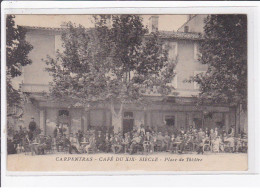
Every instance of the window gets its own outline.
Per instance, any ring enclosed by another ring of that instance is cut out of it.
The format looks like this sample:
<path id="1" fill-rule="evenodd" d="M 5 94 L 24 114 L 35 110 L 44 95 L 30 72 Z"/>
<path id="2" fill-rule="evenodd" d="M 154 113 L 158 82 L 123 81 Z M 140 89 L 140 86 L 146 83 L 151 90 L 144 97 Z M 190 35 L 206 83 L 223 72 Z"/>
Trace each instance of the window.
<path id="1" fill-rule="evenodd" d="M 177 56 L 178 52 L 178 47 L 177 42 L 170 42 L 169 45 L 169 59 L 175 60 Z"/>
<path id="2" fill-rule="evenodd" d="M 177 81 L 178 77 L 177 74 L 176 74 L 172 81 L 172 85 L 176 90 L 177 88 Z"/>
<path id="3" fill-rule="evenodd" d="M 133 112 L 124 112 L 124 118 L 133 118 Z"/>
<path id="4" fill-rule="evenodd" d="M 207 72 L 205 71 L 196 71 L 194 72 L 194 76 L 195 76 L 199 74 L 203 74 L 203 75 Z M 199 90 L 200 88 L 199 84 L 196 82 L 194 82 L 194 88 L 195 90 Z"/>
<path id="5" fill-rule="evenodd" d="M 58 123 L 63 129 L 63 130 L 68 132 L 70 127 L 70 120 L 69 111 L 67 110 L 59 110 L 58 113 Z"/>
<path id="6" fill-rule="evenodd" d="M 201 57 L 201 54 L 199 50 L 199 44 L 195 42 L 194 45 L 194 59 L 196 60 L 200 59 L 198 58 Z"/>
<path id="7" fill-rule="evenodd" d="M 69 116 L 69 111 L 67 110 L 59 110 L 59 116 Z"/>
<path id="8" fill-rule="evenodd" d="M 171 83 L 169 83 L 166 85 L 174 87 L 176 90 L 177 88 L 177 81 L 178 77 L 177 74 L 175 74 L 175 75 Z M 177 73 L 176 72 L 174 69 L 174 73 Z"/>
<path id="9" fill-rule="evenodd" d="M 185 26 L 184 29 L 185 34 L 186 33 L 189 32 L 189 26 Z"/>
<path id="10" fill-rule="evenodd" d="M 175 124 L 175 116 L 171 115 L 166 115 L 165 118 L 165 122 L 167 126 L 174 126 Z"/>

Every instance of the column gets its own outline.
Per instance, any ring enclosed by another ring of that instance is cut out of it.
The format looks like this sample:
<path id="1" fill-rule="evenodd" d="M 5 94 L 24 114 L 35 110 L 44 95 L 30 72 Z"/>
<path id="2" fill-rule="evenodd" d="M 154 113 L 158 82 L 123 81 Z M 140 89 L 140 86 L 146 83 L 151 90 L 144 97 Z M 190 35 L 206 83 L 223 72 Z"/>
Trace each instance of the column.
<path id="1" fill-rule="evenodd" d="M 226 129 L 225 129 L 227 133 L 228 131 L 228 130 L 230 127 L 230 120 L 229 115 L 230 117 L 229 111 L 228 113 L 224 113 L 224 117 L 225 117 L 224 121 Z"/>
<path id="2" fill-rule="evenodd" d="M 186 123 L 185 130 L 187 131 L 189 128 L 189 116 L 188 112 L 184 113 L 186 114 Z"/>
<path id="3" fill-rule="evenodd" d="M 150 127 L 154 127 L 153 124 L 153 113 L 154 112 L 150 111 Z"/>
<path id="4" fill-rule="evenodd" d="M 40 109 L 40 125 L 41 133 L 45 135 L 46 135 L 46 113 L 45 109 Z"/>
<path id="5" fill-rule="evenodd" d="M 204 131 L 204 115 L 203 110 L 201 114 L 202 114 L 202 128 Z"/>
<path id="6" fill-rule="evenodd" d="M 144 110 L 144 125 L 147 126 L 147 112 L 148 111 Z"/>
<path id="7" fill-rule="evenodd" d="M 84 125 L 84 130 L 87 130 L 90 124 L 90 110 L 86 110 L 88 111 L 85 111 L 85 119 L 86 117 Z"/>
<path id="8" fill-rule="evenodd" d="M 107 121 L 106 114 L 106 109 L 104 109 L 103 112 L 103 126 L 106 126 L 106 119 Z"/>
<path id="9" fill-rule="evenodd" d="M 85 123 L 84 116 L 84 110 L 81 110 L 81 131 L 84 131 L 84 123 L 85 125 L 84 121 Z"/>
<path id="10" fill-rule="evenodd" d="M 113 123 L 112 122 L 112 112 L 110 111 L 109 117 L 110 115 L 109 120 L 110 126 L 108 127 L 111 127 Z"/>
<path id="11" fill-rule="evenodd" d="M 239 104 L 236 108 L 236 124 L 235 131 L 235 135 L 239 133 L 240 131 L 240 108 Z"/>

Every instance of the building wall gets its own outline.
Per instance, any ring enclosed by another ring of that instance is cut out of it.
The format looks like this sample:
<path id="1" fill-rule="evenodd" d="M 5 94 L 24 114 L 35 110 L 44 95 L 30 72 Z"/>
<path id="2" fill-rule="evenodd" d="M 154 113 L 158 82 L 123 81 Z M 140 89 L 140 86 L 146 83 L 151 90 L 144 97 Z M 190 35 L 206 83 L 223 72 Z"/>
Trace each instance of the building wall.
<path id="1" fill-rule="evenodd" d="M 52 78 L 46 70 L 46 63 L 41 59 L 46 59 L 47 55 L 54 56 L 57 49 L 62 50 L 62 43 L 60 34 L 56 34 L 52 32 L 35 30 L 33 30 L 28 32 L 26 37 L 27 41 L 33 45 L 33 50 L 30 52 L 29 57 L 32 61 L 32 64 L 26 67 L 22 70 L 24 71 L 23 82 L 25 84 L 34 85 L 32 84 L 48 85 L 52 80 Z M 165 40 L 165 42 L 171 43 L 177 43 L 177 52 L 178 62 L 176 68 L 177 90 L 194 90 L 194 83 L 184 83 L 183 81 L 190 78 L 190 76 L 193 76 L 195 71 L 206 71 L 207 68 L 206 65 L 201 65 L 198 61 L 194 56 L 194 45 L 196 41 L 188 40 Z"/>
<path id="2" fill-rule="evenodd" d="M 52 79 L 48 72 L 45 71 L 46 67 L 47 67 L 45 63 L 42 59 L 46 59 L 47 55 L 53 57 L 55 53 L 55 35 L 48 32 L 34 31 L 28 31 L 26 37 L 26 39 L 33 47 L 32 51 L 28 55 L 31 60 L 32 60 L 32 64 L 24 67 L 23 72 L 24 72 L 23 77 L 23 83 L 26 84 L 43 84 L 47 85 Z"/>
<path id="3" fill-rule="evenodd" d="M 53 133 L 57 123 L 58 108 L 47 108 L 46 111 L 46 135 L 50 135 L 53 136 Z"/>
<path id="4" fill-rule="evenodd" d="M 180 28 L 179 27 L 178 32 L 184 32 L 185 25 L 186 26 L 190 27 L 189 28 L 189 32 L 203 33 L 204 31 L 203 26 L 204 28 L 204 19 L 208 16 L 206 15 L 195 15 L 197 16 L 193 17 L 185 24 Z"/>
<path id="5" fill-rule="evenodd" d="M 196 55 L 199 53 L 194 52 L 195 48 L 195 44 L 199 44 L 199 42 L 198 41 L 188 40 L 165 40 L 165 42 L 173 42 L 177 43 L 177 63 L 175 68 L 177 80 L 177 90 L 184 90 L 191 91 L 196 90 L 194 87 L 194 83 L 188 83 L 184 81 L 187 80 L 191 77 L 194 76 L 195 73 L 199 71 L 207 71 L 207 65 L 203 65 L 198 61 Z M 193 96 L 191 92 L 189 96 Z"/>
<path id="6" fill-rule="evenodd" d="M 83 111 L 78 109 L 73 109 L 68 112 L 70 112 L 71 122 L 71 128 L 70 132 L 72 133 L 76 133 L 77 131 L 82 129 L 83 126 L 81 125 L 83 124 L 82 121 L 82 117 Z"/>
<path id="7" fill-rule="evenodd" d="M 59 35 L 47 32 L 30 31 L 27 35 L 27 39 L 34 47 L 29 56 L 33 61 L 32 65 L 24 68 L 24 84 L 47 84 L 52 80 L 48 72 L 45 72 L 46 65 L 42 60 L 48 55 L 52 56 L 55 54 L 55 50 L 61 48 L 61 41 Z M 203 118 L 202 111 L 196 111 L 193 105 L 187 106 L 172 104 L 171 105 L 157 106 L 156 105 L 149 107 L 145 114 L 144 110 L 139 110 L 134 107 L 127 107 L 134 112 L 135 125 L 139 126 L 142 122 L 149 126 L 163 126 L 165 123 L 165 116 L 172 115 L 175 117 L 175 128 L 179 128 L 183 127 L 187 129 L 189 125 L 194 125 L 194 118 L 201 119 Z M 178 62 L 176 67 L 177 79 L 177 91 L 187 91 L 188 96 L 192 96 L 194 89 L 194 83 L 185 83 L 184 81 L 194 75 L 196 71 L 207 71 L 207 66 L 199 63 L 194 55 L 194 44 L 199 42 L 191 40 L 182 40 L 178 39 L 172 40 L 167 39 L 170 42 L 177 43 L 177 56 Z M 86 129 L 90 126 L 111 126 L 111 114 L 109 109 L 100 106 L 94 110 L 86 111 L 79 109 L 70 109 L 70 123 L 71 132 L 75 133 L 78 129 Z M 46 135 L 52 135 L 57 122 L 58 108 L 45 107 L 46 112 L 44 114 L 40 114 L 43 107 L 40 108 L 27 102 L 25 106 L 25 115 L 24 113 L 25 124 L 28 128 L 31 116 L 34 116 L 37 124 L 41 125 L 46 128 Z M 204 125 L 210 128 L 215 127 L 217 122 L 224 121 L 225 125 L 229 126 L 236 121 L 235 113 L 230 113 L 226 111 L 221 111 L 226 113 L 214 114 L 213 115 L 212 119 L 204 120 Z M 41 122 L 44 118 L 45 124 Z M 40 116 L 45 116 L 41 120 Z M 229 114 L 227 116 L 223 114 Z"/>

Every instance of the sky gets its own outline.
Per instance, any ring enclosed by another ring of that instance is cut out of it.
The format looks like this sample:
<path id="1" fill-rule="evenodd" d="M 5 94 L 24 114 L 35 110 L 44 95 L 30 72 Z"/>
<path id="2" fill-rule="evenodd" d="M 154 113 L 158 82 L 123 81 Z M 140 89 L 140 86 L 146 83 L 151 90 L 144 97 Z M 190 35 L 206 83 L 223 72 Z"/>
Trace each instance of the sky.
<path id="1" fill-rule="evenodd" d="M 91 21 L 92 16 L 90 15 L 16 15 L 15 22 L 18 25 L 30 26 L 47 27 L 60 27 L 60 26 L 63 22 L 67 22 L 70 21 L 77 24 L 80 24 L 86 27 L 93 27 L 93 23 Z M 187 19 L 187 15 L 159 15 L 159 27 L 158 25 L 159 30 L 171 31 L 175 31 L 185 23 Z M 144 26 L 148 25 L 148 20 L 151 15 L 142 15 L 144 24 Z"/>

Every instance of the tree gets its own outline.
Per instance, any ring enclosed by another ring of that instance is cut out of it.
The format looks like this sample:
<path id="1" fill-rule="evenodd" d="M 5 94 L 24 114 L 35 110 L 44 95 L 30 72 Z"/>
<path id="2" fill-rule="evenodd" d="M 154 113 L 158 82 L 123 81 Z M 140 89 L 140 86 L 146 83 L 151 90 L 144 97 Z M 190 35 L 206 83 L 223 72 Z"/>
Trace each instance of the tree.
<path id="1" fill-rule="evenodd" d="M 13 88 L 11 81 L 14 78 L 21 75 L 22 74 L 21 69 L 24 66 L 31 64 L 32 62 L 28 57 L 29 52 L 31 51 L 33 47 L 25 40 L 26 32 L 26 31 L 23 27 L 19 26 L 15 26 L 15 24 L 14 20 L 15 16 L 13 15 L 7 15 L 6 22 L 6 52 L 7 60 L 6 58 L 7 76 L 7 100 L 8 106 L 13 106 L 13 105 L 18 103 L 19 105 L 21 98 L 19 93 L 20 92 Z"/>
<path id="2" fill-rule="evenodd" d="M 206 74 L 198 74 L 189 81 L 196 81 L 200 86 L 200 92 L 199 99 L 204 102 L 227 103 L 233 105 L 242 105 L 245 110 L 247 105 L 247 15 L 210 15 L 205 19 L 204 33 L 205 31 L 204 39 L 201 43 L 200 51 L 201 55 L 199 59 L 202 63 L 209 65 Z"/>
<path id="3" fill-rule="evenodd" d="M 121 114 L 124 104 L 129 103 L 145 103 L 145 97 L 148 93 L 155 92 L 162 95 L 167 95 L 171 92 L 172 88 L 169 84 L 172 80 L 174 76 L 173 70 L 176 63 L 169 63 L 167 59 L 167 52 L 162 49 L 162 43 L 159 38 L 157 33 L 147 35 L 147 30 L 143 26 L 141 17 L 136 15 L 103 15 L 94 17 L 95 29 L 87 29 L 80 25 L 78 26 L 68 22 L 67 29 L 62 32 L 63 51 L 58 51 L 55 58 L 47 57 L 46 62 L 48 66 L 47 70 L 53 75 L 53 81 L 51 85 L 51 93 L 54 98 L 63 99 L 73 102 L 79 102 L 85 106 L 91 102 L 105 103 L 109 102 L 111 106 L 111 112 L 113 113 L 112 122 L 116 129 L 120 128 L 121 118 Z M 117 114 L 114 109 L 114 103 L 120 104 L 120 110 Z M 110 25 L 108 23 L 108 18 L 112 21 Z"/>

